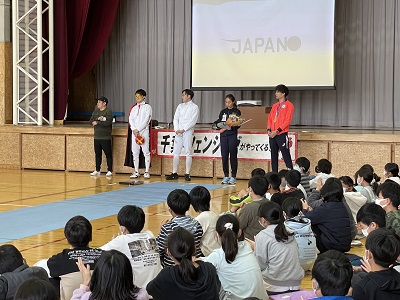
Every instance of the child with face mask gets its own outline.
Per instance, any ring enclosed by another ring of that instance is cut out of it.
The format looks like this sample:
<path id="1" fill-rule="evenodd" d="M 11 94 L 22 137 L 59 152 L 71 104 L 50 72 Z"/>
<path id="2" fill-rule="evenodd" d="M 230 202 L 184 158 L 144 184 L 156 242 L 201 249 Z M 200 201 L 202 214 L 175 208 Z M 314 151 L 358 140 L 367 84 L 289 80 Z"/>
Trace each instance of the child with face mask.
<path id="1" fill-rule="evenodd" d="M 301 175 L 301 180 L 300 184 L 304 189 L 307 196 L 310 192 L 310 179 L 309 175 L 310 161 L 305 157 L 298 157 L 295 162 L 293 169 L 299 171 Z"/>
<path id="2" fill-rule="evenodd" d="M 313 266 L 311 286 L 313 291 L 308 291 L 304 290 L 297 292 L 282 294 L 276 296 L 272 296 L 269 298 L 275 300 L 282 299 L 312 299 L 335 300 L 349 300 L 354 299 L 348 295 L 350 291 L 351 280 L 353 272 L 349 261 L 345 254 L 335 250 L 330 250 L 319 255 Z"/>
<path id="3" fill-rule="evenodd" d="M 373 231 L 379 228 L 385 228 L 386 224 L 385 213 L 384 209 L 378 205 L 374 203 L 369 203 L 362 206 L 357 213 L 356 217 L 357 227 L 362 233 L 366 237 Z M 370 272 L 370 266 L 367 260 L 358 257 L 358 261 L 352 261 L 353 267 L 354 272 L 359 274 L 353 277 L 354 282 L 358 281 L 362 277 L 366 275 L 365 272 Z M 360 271 L 364 274 L 359 273 Z"/>
<path id="4" fill-rule="evenodd" d="M 375 201 L 376 198 L 375 191 L 377 187 L 378 183 L 380 179 L 374 172 L 374 170 L 371 165 L 365 164 L 367 165 L 364 165 L 356 172 L 355 177 L 357 184 L 358 185 L 354 188 L 358 191 L 364 196 L 367 198 L 367 203 L 371 203 Z"/>
<path id="5" fill-rule="evenodd" d="M 365 247 L 366 249 L 364 259 L 368 261 L 371 267 L 369 272 L 359 281 L 353 284 L 353 293 L 352 295 L 354 300 L 364 300 L 381 299 L 390 300 L 399 299 L 400 295 L 400 273 L 396 271 L 393 267 L 400 253 L 400 238 L 390 230 L 383 228 L 379 228 L 370 233 L 367 238 Z"/>
<path id="6" fill-rule="evenodd" d="M 312 269 L 312 286 L 313 290 L 318 297 L 313 299 L 331 299 L 340 300 L 353 299 L 346 295 L 348 295 L 351 283 L 352 273 L 353 273 L 351 264 L 345 254 L 335 250 L 331 250 L 319 255 Z"/>
<path id="7" fill-rule="evenodd" d="M 398 207 L 400 204 L 400 185 L 394 182 L 387 181 L 380 185 L 377 191 L 378 197 L 375 201 L 376 204 L 381 206 L 385 210 L 386 214 L 386 228 L 390 228 L 394 230 L 398 236 L 400 234 L 400 213 Z"/>

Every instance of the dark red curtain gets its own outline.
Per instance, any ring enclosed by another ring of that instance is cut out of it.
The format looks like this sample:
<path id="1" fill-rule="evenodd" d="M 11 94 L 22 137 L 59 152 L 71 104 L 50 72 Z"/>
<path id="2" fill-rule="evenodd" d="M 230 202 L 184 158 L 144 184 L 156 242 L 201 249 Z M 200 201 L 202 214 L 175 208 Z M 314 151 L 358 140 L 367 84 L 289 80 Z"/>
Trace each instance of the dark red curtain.
<path id="1" fill-rule="evenodd" d="M 89 14 L 88 14 L 83 38 L 80 47 L 79 52 L 74 69 L 72 73 L 73 78 L 78 78 L 91 70 L 96 63 L 104 49 L 107 41 L 110 35 L 117 11 L 119 0 L 90 0 Z"/>
<path id="2" fill-rule="evenodd" d="M 119 0 L 58 0 L 54 2 L 54 16 L 55 34 L 54 38 L 55 58 L 55 120 L 62 120 L 65 114 L 68 96 L 68 82 L 70 79 L 80 77 L 92 69 L 102 52 L 110 35 L 118 6 Z"/>
<path id="3" fill-rule="evenodd" d="M 67 35 L 68 57 L 68 76 L 71 80 L 75 64 L 77 58 L 80 50 L 82 39 L 84 35 L 85 26 L 87 22 L 87 16 L 88 16 L 90 0 L 69 0 L 66 4 L 67 28 Z"/>

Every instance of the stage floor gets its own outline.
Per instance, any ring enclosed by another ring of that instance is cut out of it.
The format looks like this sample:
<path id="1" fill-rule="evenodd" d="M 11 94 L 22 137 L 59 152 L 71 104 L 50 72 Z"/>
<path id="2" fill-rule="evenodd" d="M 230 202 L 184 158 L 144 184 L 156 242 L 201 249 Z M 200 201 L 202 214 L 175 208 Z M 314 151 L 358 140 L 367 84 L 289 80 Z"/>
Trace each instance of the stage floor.
<path id="1" fill-rule="evenodd" d="M 47 126 L 20 126 L 8 125 L 0 126 L 0 168 L 17 169 L 31 169 L 77 171 L 93 171 L 94 165 L 93 136 L 93 129 L 91 125 L 83 122 L 67 122 L 67 125 Z M 377 174 L 382 174 L 385 164 L 389 162 L 400 163 L 400 131 L 394 130 L 372 130 L 366 129 L 299 126 L 291 126 L 291 132 L 297 133 L 297 157 L 304 156 L 311 161 L 311 172 L 322 157 L 331 161 L 333 165 L 332 173 L 337 176 L 348 175 L 352 176 L 363 164 L 371 164 L 375 169 Z M 116 173 L 128 174 L 132 172 L 132 168 L 124 166 L 126 145 L 127 123 L 120 123 L 116 122 L 113 129 L 113 143 L 114 169 Z M 203 158 L 194 157 L 191 173 L 192 176 L 215 178 L 223 177 L 220 159 L 215 157 Z M 239 160 L 238 178 L 247 179 L 251 170 L 257 167 L 261 167 L 268 171 L 271 170 L 270 162 L 265 160 Z M 164 175 L 170 173 L 172 169 L 172 157 L 159 157 L 152 155 L 151 175 Z M 212 133 L 211 124 L 196 124 L 196 130 L 208 130 Z M 185 170 L 182 162 L 178 173 L 183 174 Z M 285 168 L 284 162 L 280 162 L 279 168 Z M 254 132 L 265 132 L 260 129 L 254 129 Z M 246 132 L 253 131 L 250 129 L 245 129 Z M 102 165 L 105 166 L 105 157 Z"/>

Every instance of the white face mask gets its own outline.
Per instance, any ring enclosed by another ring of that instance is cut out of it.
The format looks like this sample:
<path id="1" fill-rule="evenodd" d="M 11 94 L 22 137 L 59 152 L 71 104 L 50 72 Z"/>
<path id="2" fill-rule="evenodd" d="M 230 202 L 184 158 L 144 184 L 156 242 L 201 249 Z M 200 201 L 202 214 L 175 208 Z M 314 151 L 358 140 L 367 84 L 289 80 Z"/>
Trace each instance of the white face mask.
<path id="1" fill-rule="evenodd" d="M 343 188 L 343 193 L 347 192 L 346 191 L 346 188 L 344 186 Z"/>
<path id="2" fill-rule="evenodd" d="M 387 199 L 377 199 L 375 200 L 375 204 L 376 204 L 382 207 L 383 208 L 384 208 L 388 205 L 387 204 L 381 205 L 381 202 L 385 201 Z"/>
<path id="3" fill-rule="evenodd" d="M 360 230 L 362 231 L 362 232 L 365 237 L 367 237 L 369 233 L 368 234 L 369 225 L 365 230 L 364 228 Z"/>
<path id="4" fill-rule="evenodd" d="M 260 219 L 260 217 L 258 221 L 260 225 L 264 228 L 266 228 L 266 226 L 265 225 L 261 223 Z"/>
<path id="5" fill-rule="evenodd" d="M 364 257 L 363 255 L 363 260 L 366 262 L 368 262 L 369 259 L 367 257 L 367 251 L 369 250 L 365 250 Z"/>
<path id="6" fill-rule="evenodd" d="M 315 288 L 313 284 L 312 285 L 312 289 L 315 294 L 316 294 L 316 293 L 319 288 L 319 286 L 317 282 Z"/>
<path id="7" fill-rule="evenodd" d="M 385 178 L 386 178 L 388 174 L 386 173 L 388 172 L 384 171 L 383 176 Z"/>
<path id="8" fill-rule="evenodd" d="M 302 173 L 301 168 L 297 165 L 296 164 L 293 168 L 293 170 L 297 170 L 298 172 Z"/>
<path id="9" fill-rule="evenodd" d="M 359 177 L 357 179 L 357 184 L 360 185 L 362 184 L 363 180 L 363 178 Z"/>

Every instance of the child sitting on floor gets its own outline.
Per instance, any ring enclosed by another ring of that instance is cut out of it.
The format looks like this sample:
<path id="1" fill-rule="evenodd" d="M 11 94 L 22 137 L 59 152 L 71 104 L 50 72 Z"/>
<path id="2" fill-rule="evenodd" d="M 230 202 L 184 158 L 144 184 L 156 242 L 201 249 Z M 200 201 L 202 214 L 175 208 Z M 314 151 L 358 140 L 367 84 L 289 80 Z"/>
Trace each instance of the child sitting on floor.
<path id="1" fill-rule="evenodd" d="M 219 295 L 221 288 L 221 284 L 214 266 L 210 263 L 192 259 L 195 254 L 195 243 L 193 235 L 182 227 L 178 227 L 169 234 L 166 245 L 166 253 L 174 263 L 174 265 L 163 269 L 156 278 L 151 281 L 146 287 L 148 294 L 152 296 L 154 300 L 173 300 L 182 299 L 201 300 L 205 299 L 210 300 L 219 300 Z"/>
<path id="2" fill-rule="evenodd" d="M 204 256 L 208 256 L 213 250 L 221 247 L 215 238 L 215 228 L 218 218 L 217 214 L 210 210 L 210 206 L 211 196 L 209 191 L 205 187 L 201 186 L 196 186 L 189 193 L 191 204 L 194 210 L 200 214 L 195 218 L 201 225 L 203 230 L 203 235 L 201 239 L 200 244 L 201 251 Z"/>
<path id="3" fill-rule="evenodd" d="M 277 294 L 299 290 L 301 282 L 304 276 L 304 271 L 300 264 L 298 246 L 293 234 L 286 229 L 284 222 L 282 208 L 276 203 L 269 201 L 260 206 L 258 213 L 260 224 L 265 228 L 257 234 L 255 238 L 255 254 L 258 260 L 259 264 L 265 284 L 265 287 L 269 295 Z"/>
<path id="4" fill-rule="evenodd" d="M 150 280 L 151 280 L 161 271 L 160 257 L 157 248 L 156 239 L 152 232 L 147 230 L 142 232 L 145 224 L 145 214 L 141 207 L 133 205 L 125 205 L 118 213 L 117 218 L 119 225 L 120 232 L 119 235 L 109 242 L 101 247 L 102 250 L 118 250 L 127 256 L 131 263 L 134 276 L 134 284 L 141 288 L 145 288 Z"/>
<path id="5" fill-rule="evenodd" d="M 230 196 L 229 202 L 230 202 L 231 207 L 228 211 L 228 213 L 235 213 L 243 204 L 244 203 L 249 203 L 253 201 L 249 195 L 249 190 L 248 188 L 246 189 L 241 189 L 237 196 L 234 195 Z M 261 168 L 255 168 L 251 173 L 251 177 L 258 176 L 265 176 L 265 170 Z"/>
<path id="6" fill-rule="evenodd" d="M 265 299 L 267 295 L 263 287 L 263 283 L 260 269 L 256 258 L 249 244 L 244 241 L 238 241 L 239 231 L 239 223 L 236 217 L 231 214 L 226 214 L 219 217 L 216 226 L 217 237 L 220 242 L 222 247 L 214 251 L 207 257 L 202 260 L 212 263 L 216 268 L 219 279 L 225 292 L 225 296 L 219 299 L 242 299 L 251 296 L 256 296 L 261 299 Z M 246 278 L 245 282 L 242 278 Z"/>
<path id="7" fill-rule="evenodd" d="M 305 218 L 302 212 L 302 203 L 299 199 L 290 197 L 290 198 L 285 199 L 282 205 L 283 213 L 286 220 L 285 225 L 289 230 L 295 233 L 295 238 L 299 247 L 299 254 L 300 264 L 305 271 L 310 270 L 317 256 L 316 239 L 314 234 L 311 228 L 311 222 L 309 219 Z"/>
<path id="8" fill-rule="evenodd" d="M 200 223 L 190 216 L 186 215 L 186 213 L 190 207 L 190 198 L 188 193 L 181 189 L 176 189 L 169 193 L 167 200 L 167 204 L 170 212 L 173 218 L 170 220 L 163 220 L 160 232 L 156 239 L 161 262 L 164 267 L 174 265 L 174 261 L 168 254 L 166 251 L 166 247 L 168 235 L 178 227 L 182 227 L 194 235 L 196 249 L 195 256 L 198 257 L 202 256 L 200 246 L 200 242 L 203 235 L 203 231 Z"/>
<path id="9" fill-rule="evenodd" d="M 400 273 L 396 271 L 393 267 L 400 253 L 400 238 L 389 230 L 385 228 L 378 228 L 370 233 L 367 238 L 365 246 L 366 250 L 365 251 L 364 259 L 368 261 L 371 268 L 371 271 L 359 281 L 353 284 L 353 295 L 354 300 L 376 299 L 395 300 L 399 299 L 400 295 Z"/>

